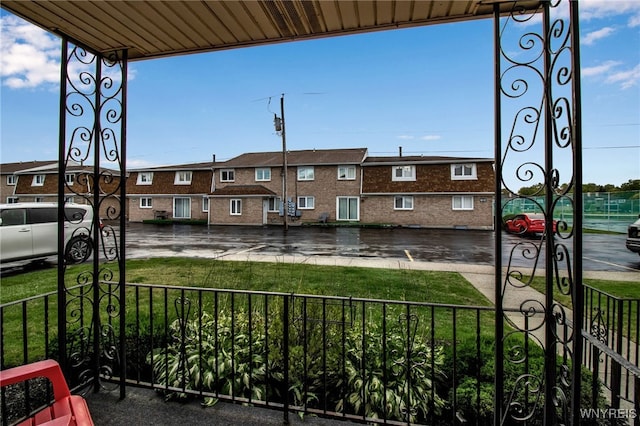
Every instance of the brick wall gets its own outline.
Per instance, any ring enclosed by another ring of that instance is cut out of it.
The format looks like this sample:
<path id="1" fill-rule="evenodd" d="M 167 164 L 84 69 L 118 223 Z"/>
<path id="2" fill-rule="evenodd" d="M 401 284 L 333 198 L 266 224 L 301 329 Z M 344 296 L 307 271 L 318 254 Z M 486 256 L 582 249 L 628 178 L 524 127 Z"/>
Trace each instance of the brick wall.
<path id="1" fill-rule="evenodd" d="M 361 222 L 399 225 L 404 226 L 416 226 L 434 228 L 446 228 L 465 227 L 469 229 L 493 229 L 493 196 L 474 196 L 474 210 L 452 210 L 452 197 L 448 195 L 413 195 L 414 205 L 413 210 L 394 210 L 394 196 L 366 196 L 361 199 L 360 212 Z"/>
<path id="2" fill-rule="evenodd" d="M 297 206 L 298 197 L 305 196 L 313 196 L 315 204 L 313 209 L 300 209 L 302 216 L 294 222 L 317 222 L 320 215 L 325 212 L 330 214 L 329 220 L 335 220 L 336 214 L 336 197 L 341 196 L 358 196 L 360 191 L 360 167 L 356 165 L 356 180 L 338 180 L 338 166 L 333 165 L 327 166 L 316 166 L 314 168 L 314 181 L 297 181 L 297 166 L 288 167 L 287 180 L 287 196 L 293 200 Z M 216 187 L 219 188 L 228 185 L 261 185 L 277 194 L 279 198 L 282 194 L 282 180 L 281 175 L 282 167 L 271 167 L 271 181 L 255 181 L 255 168 L 244 168 L 234 169 L 234 182 L 220 182 L 220 172 L 216 171 Z M 267 223 L 282 223 L 282 218 L 274 213 L 269 213 Z M 212 204 L 220 202 L 212 200 Z M 214 220 L 212 215 L 212 224 Z"/>
<path id="3" fill-rule="evenodd" d="M 128 197 L 128 220 L 132 222 L 141 222 L 144 220 L 151 220 L 155 218 L 155 211 L 166 211 L 170 220 L 173 216 L 173 212 L 174 196 L 151 196 L 152 200 L 152 208 L 140 208 L 140 198 L 144 196 L 137 195 Z M 208 217 L 208 213 L 202 211 L 202 195 L 191 195 L 191 219 L 194 220 L 206 220 Z"/>
<path id="4" fill-rule="evenodd" d="M 0 203 L 7 203 L 7 198 L 10 197 L 14 196 L 14 190 L 16 186 L 14 185 L 8 185 L 7 182 L 7 176 L 9 175 L 0 175 Z"/>
<path id="5" fill-rule="evenodd" d="M 211 200 L 210 209 L 210 224 L 219 225 L 237 224 L 240 225 L 263 225 L 263 201 L 262 197 L 222 197 Z M 230 215 L 230 199 L 238 199 L 242 200 L 242 215 Z"/>

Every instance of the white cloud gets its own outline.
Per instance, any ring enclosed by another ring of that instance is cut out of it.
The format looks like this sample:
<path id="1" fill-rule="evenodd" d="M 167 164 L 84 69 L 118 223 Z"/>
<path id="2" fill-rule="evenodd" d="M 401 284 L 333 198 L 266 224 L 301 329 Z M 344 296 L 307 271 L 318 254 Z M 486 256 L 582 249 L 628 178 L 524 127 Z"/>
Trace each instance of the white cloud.
<path id="1" fill-rule="evenodd" d="M 639 84 L 640 80 L 640 64 L 634 67 L 634 68 L 627 70 L 615 72 L 611 74 L 607 77 L 605 81 L 611 84 L 620 84 L 621 89 L 628 89 L 635 86 Z"/>
<path id="2" fill-rule="evenodd" d="M 631 28 L 636 28 L 634 27 L 640 26 L 640 11 L 639 13 L 631 17 L 628 22 L 628 26 Z"/>
<path id="3" fill-rule="evenodd" d="M 582 68 L 581 73 L 583 77 L 590 77 L 597 76 L 608 73 L 614 68 L 621 64 L 620 62 L 616 61 L 607 61 L 601 64 L 591 67 Z"/>
<path id="4" fill-rule="evenodd" d="M 401 135 L 397 136 L 398 139 L 405 140 L 410 140 L 414 139 L 414 137 L 410 135 Z"/>
<path id="5" fill-rule="evenodd" d="M 596 41 L 607 37 L 614 33 L 614 28 L 610 27 L 605 27 L 597 31 L 593 31 L 587 34 L 582 38 L 582 42 L 586 45 L 592 45 Z"/>
<path id="6" fill-rule="evenodd" d="M 441 136 L 439 135 L 426 135 L 419 138 L 422 140 L 429 141 L 440 140 L 441 138 Z"/>
<path id="7" fill-rule="evenodd" d="M 580 18 L 584 20 L 599 19 L 611 16 L 626 14 L 640 14 L 640 1 L 636 0 L 618 0 L 614 1 L 610 0 L 580 0 L 579 4 Z"/>
<path id="8" fill-rule="evenodd" d="M 640 81 L 640 65 L 637 65 L 633 68 L 625 70 L 619 69 L 622 64 L 621 62 L 613 61 L 608 61 L 596 66 L 583 68 L 581 71 L 582 77 L 603 77 L 603 82 L 610 84 L 618 84 L 621 89 L 627 89 L 638 85 Z"/>
<path id="9" fill-rule="evenodd" d="M 0 49 L 0 76 L 4 80 L 3 84 L 12 88 L 34 88 L 42 85 L 53 84 L 59 84 L 60 74 L 60 41 L 46 32 L 33 25 L 13 16 L 0 17 L 1 38 Z"/>
<path id="10" fill-rule="evenodd" d="M 60 69 L 61 41 L 47 32 L 15 16 L 0 17 L 0 77 L 3 85 L 14 89 L 33 88 L 45 86 L 58 88 L 60 81 Z M 104 70 L 104 76 L 117 82 L 121 80 L 118 67 Z M 81 69 L 80 64 L 70 63 L 69 72 L 72 78 L 76 78 Z M 127 78 L 129 82 L 136 77 L 136 70 L 129 66 Z"/>

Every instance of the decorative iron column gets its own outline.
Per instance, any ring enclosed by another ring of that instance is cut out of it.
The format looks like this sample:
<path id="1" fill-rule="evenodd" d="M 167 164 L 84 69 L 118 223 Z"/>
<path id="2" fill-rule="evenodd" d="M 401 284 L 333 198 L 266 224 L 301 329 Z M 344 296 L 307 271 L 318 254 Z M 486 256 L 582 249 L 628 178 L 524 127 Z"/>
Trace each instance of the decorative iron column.
<path id="1" fill-rule="evenodd" d="M 542 419 L 544 424 L 579 424 L 582 347 L 582 192 L 579 50 L 577 2 L 554 0 L 545 3 L 534 13 L 514 8 L 506 15 L 501 15 L 500 3 L 494 6 L 496 142 L 496 188 L 500 215 L 496 219 L 496 407 L 494 425 L 510 424 Z M 532 235 L 524 226 L 519 233 L 522 238 L 504 238 L 504 216 L 522 212 L 534 213 L 542 216 L 545 224 L 543 235 Z M 573 311 L 556 301 L 556 295 L 571 296 Z M 544 282 L 544 292 L 530 291 L 535 279 Z M 533 188 L 527 196 L 517 194 L 522 187 Z M 544 358 L 544 368 L 535 367 L 540 356 Z M 501 259 L 508 253 L 506 265 Z"/>
<path id="2" fill-rule="evenodd" d="M 74 387 L 92 385 L 95 391 L 118 376 L 120 392 L 124 398 L 125 372 L 125 277 L 126 119 L 127 50 L 106 55 L 97 54 L 63 39 L 61 63 L 61 84 L 59 148 L 58 228 L 60 237 L 65 234 L 64 221 L 83 221 L 69 212 L 70 203 L 91 205 L 93 215 L 92 224 L 75 231 L 73 237 L 83 243 L 81 253 L 72 255 L 64 244 L 64 238 L 59 238 L 58 263 L 58 355 Z M 66 179 L 66 174 L 72 171 L 76 176 L 72 179 Z"/>

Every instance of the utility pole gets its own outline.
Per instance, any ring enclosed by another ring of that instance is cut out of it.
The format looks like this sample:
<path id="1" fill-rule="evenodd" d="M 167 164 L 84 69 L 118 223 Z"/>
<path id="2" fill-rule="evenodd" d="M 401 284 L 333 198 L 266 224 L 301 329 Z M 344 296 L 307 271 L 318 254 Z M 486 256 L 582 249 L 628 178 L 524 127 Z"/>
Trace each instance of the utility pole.
<path id="1" fill-rule="evenodd" d="M 282 139 L 283 170 L 282 175 L 283 183 L 282 181 L 283 193 L 282 203 L 283 207 L 283 220 L 284 230 L 288 231 L 288 215 L 289 205 L 287 197 L 288 164 L 287 161 L 286 139 L 284 110 L 284 94 L 282 94 L 280 103 L 281 109 L 281 117 L 274 116 L 274 122 L 276 131 L 280 131 Z"/>

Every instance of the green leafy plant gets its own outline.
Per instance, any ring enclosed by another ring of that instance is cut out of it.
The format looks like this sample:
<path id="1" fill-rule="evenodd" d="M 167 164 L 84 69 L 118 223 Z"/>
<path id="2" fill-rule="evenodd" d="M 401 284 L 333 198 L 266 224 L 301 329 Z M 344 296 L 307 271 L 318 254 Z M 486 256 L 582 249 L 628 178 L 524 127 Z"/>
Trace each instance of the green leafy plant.
<path id="1" fill-rule="evenodd" d="M 382 331 L 376 323 L 369 323 L 365 330 L 354 328 L 348 330 L 345 341 L 346 349 L 345 363 L 346 383 L 341 383 L 341 379 L 337 378 L 337 387 L 345 386 L 347 396 L 336 403 L 336 411 L 351 410 L 358 415 L 363 415 L 368 418 L 385 418 L 414 423 L 425 419 L 433 411 L 436 415 L 444 405 L 444 401 L 435 391 L 433 379 L 444 378 L 441 368 L 443 361 L 442 347 L 434 346 L 414 335 L 409 335 L 399 326 L 388 330 L 384 341 Z"/>
<path id="2" fill-rule="evenodd" d="M 224 311 L 219 311 L 217 318 L 205 312 L 198 318 L 191 320 L 176 319 L 170 326 L 171 340 L 166 348 L 154 350 L 151 356 L 155 380 L 167 387 L 175 389 L 191 389 L 259 400 L 264 398 L 264 387 L 259 385 L 265 382 L 265 364 L 264 355 L 265 337 L 263 333 L 253 331 L 249 334 L 249 323 L 247 313 L 237 312 L 233 316 Z M 169 391 L 165 397 L 186 397 L 186 393 L 178 391 Z"/>

